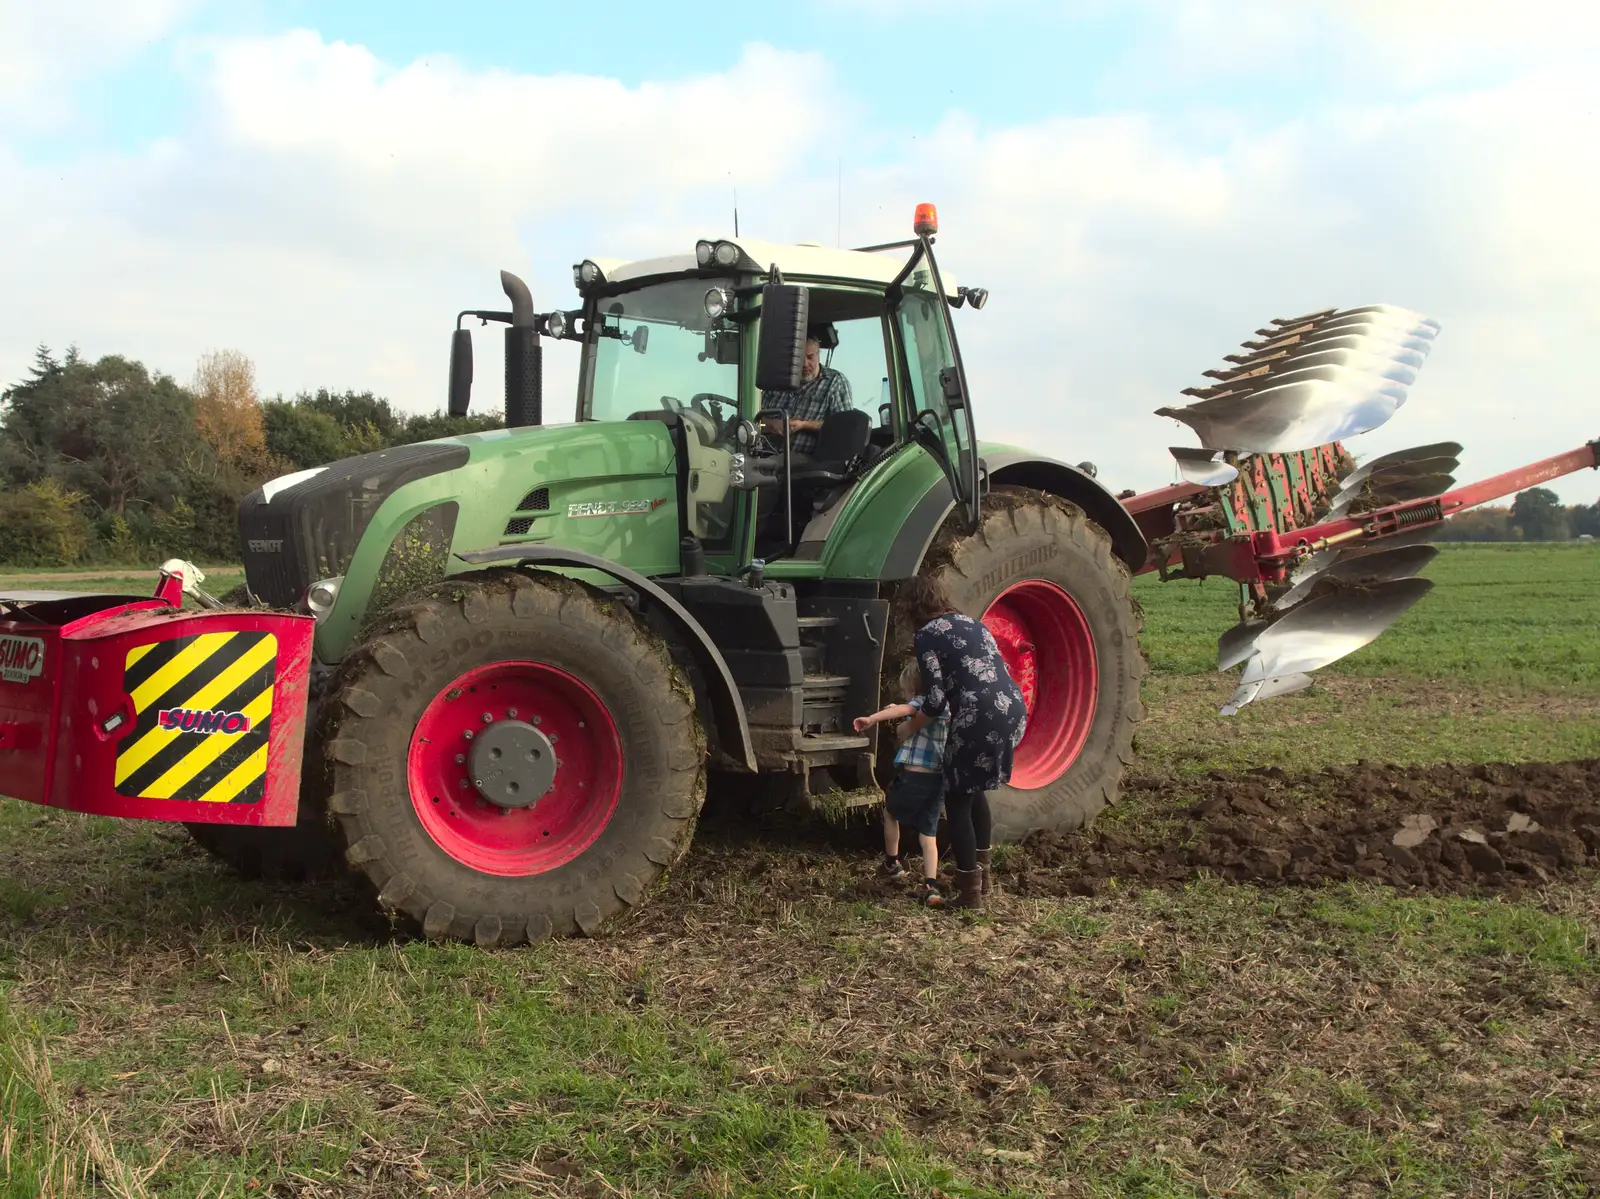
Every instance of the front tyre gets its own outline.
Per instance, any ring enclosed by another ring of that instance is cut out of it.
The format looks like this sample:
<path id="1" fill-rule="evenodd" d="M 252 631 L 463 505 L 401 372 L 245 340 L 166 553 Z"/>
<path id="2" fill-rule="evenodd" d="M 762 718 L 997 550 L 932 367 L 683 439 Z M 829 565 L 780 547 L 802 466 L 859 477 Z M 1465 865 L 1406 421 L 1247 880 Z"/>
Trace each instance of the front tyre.
<path id="1" fill-rule="evenodd" d="M 703 799 L 705 746 L 690 688 L 673 665 L 666 644 L 624 605 L 563 577 L 496 571 L 454 577 L 392 613 L 350 656 L 333 693 L 325 739 L 331 791 L 326 803 L 340 825 L 348 862 L 371 882 L 384 909 L 408 916 L 431 938 L 451 937 L 489 946 L 581 933 L 593 935 L 611 918 L 645 898 L 663 873 L 687 849 Z"/>
<path id="2" fill-rule="evenodd" d="M 1015 487 L 997 487 L 985 501 L 980 530 L 968 537 L 953 523 L 947 525 L 928 554 L 922 571 L 942 580 L 958 610 L 983 618 L 1023 694 L 1028 712 L 1027 730 L 1015 753 L 1011 785 L 990 794 L 996 841 L 1015 841 L 1038 829 L 1068 830 L 1084 826 L 1117 797 L 1124 768 L 1132 762 L 1133 731 L 1144 715 L 1139 689 L 1146 665 L 1137 640 L 1142 621 L 1129 590 L 1129 572 L 1112 553 L 1110 537 L 1076 506 L 1051 495 Z"/>

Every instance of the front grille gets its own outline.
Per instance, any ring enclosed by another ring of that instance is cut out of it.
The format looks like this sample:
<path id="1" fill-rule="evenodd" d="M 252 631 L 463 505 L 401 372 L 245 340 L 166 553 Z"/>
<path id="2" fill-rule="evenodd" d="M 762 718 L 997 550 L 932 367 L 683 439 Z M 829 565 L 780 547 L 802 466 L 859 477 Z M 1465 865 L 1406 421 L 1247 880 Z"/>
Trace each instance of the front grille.
<path id="1" fill-rule="evenodd" d="M 517 511 L 547 511 L 549 507 L 549 487 L 540 487 L 528 493 L 518 505 Z"/>
<path id="2" fill-rule="evenodd" d="M 509 520 L 503 536 L 521 536 L 527 534 L 535 522 L 536 518 L 522 517 Z"/>
<path id="3" fill-rule="evenodd" d="M 293 546 L 292 522 L 288 514 L 267 509 L 254 514 L 247 520 L 242 510 L 239 521 L 246 580 L 250 593 L 272 608 L 292 608 L 300 599 L 313 579 L 302 580 L 303 573 Z"/>

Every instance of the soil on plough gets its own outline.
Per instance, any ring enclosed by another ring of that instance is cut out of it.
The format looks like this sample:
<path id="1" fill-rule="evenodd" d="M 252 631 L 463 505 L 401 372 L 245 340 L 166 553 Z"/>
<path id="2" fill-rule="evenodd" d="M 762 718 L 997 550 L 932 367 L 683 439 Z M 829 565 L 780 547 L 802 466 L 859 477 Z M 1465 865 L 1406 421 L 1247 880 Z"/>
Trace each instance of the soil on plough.
<path id="1" fill-rule="evenodd" d="M 1515 890 L 1549 881 L 1559 872 L 1600 865 L 1600 763 L 1600 759 L 1554 764 L 1393 767 L 1364 764 L 1293 775 L 1278 768 L 1212 775 L 1183 783 L 1184 792 L 1199 799 L 1166 819 L 1109 821 L 1085 833 L 1037 833 L 1006 857 L 1001 875 L 1016 894 L 1045 896 L 1097 894 L 1111 879 L 1154 885 L 1181 883 L 1203 874 L 1269 885 L 1319 884 L 1354 879 L 1454 893 Z M 1124 803 L 1158 810 L 1171 780 L 1133 779 Z"/>

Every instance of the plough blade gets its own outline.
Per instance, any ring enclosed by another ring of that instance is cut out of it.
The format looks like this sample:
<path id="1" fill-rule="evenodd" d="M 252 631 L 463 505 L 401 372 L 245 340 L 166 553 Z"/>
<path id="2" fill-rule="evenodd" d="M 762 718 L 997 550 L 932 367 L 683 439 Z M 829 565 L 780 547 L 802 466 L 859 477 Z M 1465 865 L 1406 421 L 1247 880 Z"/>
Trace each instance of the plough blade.
<path id="1" fill-rule="evenodd" d="M 1244 621 L 1225 631 L 1219 638 L 1218 645 L 1219 656 L 1218 672 L 1225 671 L 1243 662 L 1257 652 L 1256 641 L 1269 625 L 1268 621 Z"/>
<path id="2" fill-rule="evenodd" d="M 1187 482 L 1206 487 L 1222 486 L 1238 479 L 1238 469 L 1225 460 L 1224 452 L 1186 447 L 1169 447 L 1183 478 Z"/>
<path id="3" fill-rule="evenodd" d="M 1385 548 L 1371 552 L 1361 553 L 1333 551 L 1335 558 L 1321 569 L 1306 576 L 1274 602 L 1274 610 L 1285 611 L 1309 598 L 1318 585 L 1325 582 L 1357 587 L 1411 578 L 1420 573 L 1438 554 L 1437 546 L 1422 544 L 1405 547 Z"/>
<path id="4" fill-rule="evenodd" d="M 1340 480 L 1341 488 L 1348 488 L 1373 475 L 1436 459 L 1450 459 L 1457 463 L 1463 448 L 1461 444 L 1452 442 L 1440 442 L 1393 452 L 1371 460 Z"/>
<path id="5" fill-rule="evenodd" d="M 1340 497 L 1357 493 L 1364 487 L 1380 492 L 1387 484 L 1429 476 L 1449 477 L 1459 466 L 1459 459 L 1452 456 L 1438 456 L 1384 467 L 1376 471 L 1343 484 Z"/>
<path id="6" fill-rule="evenodd" d="M 1375 544 L 1326 549 L 1312 554 L 1303 560 L 1289 575 L 1290 584 L 1296 585 L 1339 562 L 1373 554 L 1384 553 L 1404 547 L 1428 544 L 1437 534 L 1436 529 L 1424 528 L 1388 537 Z"/>
<path id="7" fill-rule="evenodd" d="M 1394 477 L 1386 476 L 1380 480 L 1371 481 L 1372 485 L 1359 499 L 1361 508 L 1382 507 L 1406 501 L 1444 493 L 1452 488 L 1455 482 L 1454 475 L 1446 472 L 1408 477 Z"/>
<path id="8" fill-rule="evenodd" d="M 1380 304 L 1341 310 L 1334 308 L 1324 309 L 1304 316 L 1291 318 L 1275 318 L 1269 323 L 1279 329 L 1320 321 L 1365 314 L 1384 314 L 1397 315 L 1402 314 L 1414 318 L 1420 323 L 1426 323 L 1437 329 L 1438 323 L 1413 310 Z"/>
<path id="9" fill-rule="evenodd" d="M 1254 641 L 1256 653 L 1246 661 L 1239 691 L 1223 710 L 1225 715 L 1260 697 L 1268 682 L 1297 674 L 1309 674 L 1369 644 L 1433 588 L 1430 579 L 1408 578 L 1363 589 L 1339 591 L 1298 605 L 1279 620 L 1267 626 Z M 1250 693 L 1248 685 L 1258 683 L 1263 686 Z"/>
<path id="10" fill-rule="evenodd" d="M 1257 682 L 1242 683 L 1231 699 L 1219 711 L 1222 716 L 1233 716 L 1243 707 L 1255 701 L 1293 693 L 1309 688 L 1313 682 L 1312 676 L 1304 673 L 1296 673 L 1290 675 L 1267 679 Z"/>
<path id="11" fill-rule="evenodd" d="M 1352 514 L 1381 508 L 1411 500 L 1440 494 L 1449 490 L 1455 482 L 1454 476 L 1446 473 L 1408 477 L 1386 477 L 1378 481 L 1368 480 L 1367 484 L 1340 492 L 1327 514 L 1326 519 L 1337 520 Z"/>
<path id="12" fill-rule="evenodd" d="M 1405 386 L 1374 377 L 1350 374 L 1339 380 L 1320 379 L 1270 388 L 1241 396 L 1207 400 L 1181 408 L 1161 407 L 1156 414 L 1175 418 L 1195 429 L 1204 447 L 1250 453 L 1287 453 L 1365 433 L 1386 423 L 1406 398 Z"/>
<path id="13" fill-rule="evenodd" d="M 1256 389 L 1280 379 L 1291 371 L 1331 367 L 1398 378 L 1408 371 L 1413 377 L 1425 362 L 1425 352 L 1396 350 L 1388 355 L 1347 348 L 1324 350 L 1314 346 L 1299 354 L 1286 352 L 1253 367 L 1241 366 L 1231 371 L 1209 371 L 1205 375 L 1220 380 L 1215 386 L 1185 389 L 1182 393 L 1202 399 Z"/>
<path id="14" fill-rule="evenodd" d="M 1371 431 L 1386 422 L 1405 400 L 1439 329 L 1438 322 L 1411 310 L 1379 305 L 1347 310 L 1333 310 L 1292 323 L 1277 323 L 1259 331 L 1262 340 L 1241 343 L 1249 353 L 1224 357 L 1234 368 L 1205 373 L 1218 384 L 1185 390 L 1198 401 L 1183 407 L 1162 407 L 1156 414 L 1178 419 L 1197 431 L 1204 449 L 1264 454 L 1291 453 Z"/>

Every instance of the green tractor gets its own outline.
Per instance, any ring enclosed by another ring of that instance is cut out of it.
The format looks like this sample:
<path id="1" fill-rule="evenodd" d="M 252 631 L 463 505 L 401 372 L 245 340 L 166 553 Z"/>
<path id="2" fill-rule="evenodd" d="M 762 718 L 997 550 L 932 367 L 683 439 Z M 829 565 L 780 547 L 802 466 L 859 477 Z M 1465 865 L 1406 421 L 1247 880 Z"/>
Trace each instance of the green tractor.
<path id="1" fill-rule="evenodd" d="M 239 515 L 248 587 L 256 604 L 315 616 L 308 746 L 297 828 L 191 825 L 203 845 L 239 867 L 271 871 L 312 868 L 341 852 L 389 910 L 413 918 L 426 934 L 498 945 L 596 930 L 644 898 L 690 845 L 711 772 L 756 780 L 742 791 L 772 805 L 840 807 L 879 803 L 887 746 L 852 730 L 852 718 L 879 708 L 911 638 L 891 617 L 896 584 L 920 573 L 941 577 L 960 608 L 984 618 L 1025 694 L 1030 715 L 1010 788 L 992 796 L 998 838 L 1081 826 L 1115 798 L 1141 710 L 1140 618 L 1128 582 L 1147 560 L 1146 535 L 1093 471 L 979 439 L 955 323 L 988 299 L 983 289 L 956 286 L 935 261 L 932 206 L 920 207 L 913 239 L 854 251 L 736 239 L 700 242 L 684 253 L 635 262 L 588 259 L 573 268 L 580 306 L 539 313 L 521 280 L 502 273 L 509 311 L 463 311 L 451 346 L 450 411 L 465 414 L 473 378 L 470 320 L 505 323 L 505 429 L 378 452 L 273 481 L 244 501 Z M 800 433 L 774 399 L 807 383 L 808 338 L 848 386 L 849 401 Z M 544 423 L 542 340 L 576 341 L 582 361 L 571 423 Z"/>

